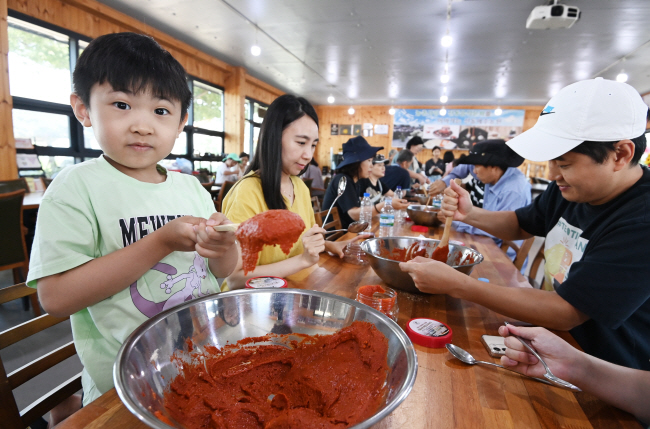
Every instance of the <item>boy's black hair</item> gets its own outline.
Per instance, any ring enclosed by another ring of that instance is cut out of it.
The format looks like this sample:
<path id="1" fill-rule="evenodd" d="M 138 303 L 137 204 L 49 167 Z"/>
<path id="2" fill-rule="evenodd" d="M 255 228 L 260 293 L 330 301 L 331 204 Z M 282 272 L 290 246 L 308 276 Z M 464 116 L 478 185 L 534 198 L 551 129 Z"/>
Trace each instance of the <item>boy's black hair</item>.
<path id="1" fill-rule="evenodd" d="M 598 164 L 604 163 L 610 153 L 615 151 L 615 145 L 618 141 L 599 142 L 591 141 L 585 141 L 570 151 L 570 152 L 582 154 L 586 155 L 592 159 Z M 630 162 L 630 166 L 637 165 L 646 148 L 646 139 L 645 133 L 636 138 L 630 139 L 634 144 L 635 148 L 634 155 Z"/>
<path id="2" fill-rule="evenodd" d="M 255 153 L 246 170 L 246 174 L 253 171 L 260 177 L 265 201 L 269 209 L 287 209 L 280 190 L 282 167 L 282 133 L 290 124 L 306 115 L 310 117 L 318 127 L 319 121 L 314 108 L 306 99 L 289 94 L 285 94 L 275 99 L 268 108 L 261 126 L 258 142 Z M 300 173 L 304 173 L 308 166 Z"/>
<path id="3" fill-rule="evenodd" d="M 130 32 L 101 35 L 91 41 L 79 58 L 73 74 L 74 91 L 81 99 L 86 106 L 90 107 L 90 92 L 94 84 L 110 83 L 114 90 L 136 94 L 150 89 L 154 96 L 164 99 L 178 101 L 181 105 L 181 120 L 186 116 L 192 97 L 187 82 L 186 73 L 183 67 L 169 52 L 164 49 L 151 37 Z"/>

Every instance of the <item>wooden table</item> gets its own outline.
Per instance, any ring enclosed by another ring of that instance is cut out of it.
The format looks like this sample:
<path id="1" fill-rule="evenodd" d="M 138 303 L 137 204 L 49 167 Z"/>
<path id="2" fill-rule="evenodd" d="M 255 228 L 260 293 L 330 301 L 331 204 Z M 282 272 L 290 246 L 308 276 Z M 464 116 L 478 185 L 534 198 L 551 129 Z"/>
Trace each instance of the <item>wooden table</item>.
<path id="1" fill-rule="evenodd" d="M 546 385 L 505 370 L 463 364 L 451 356 L 446 349 L 433 349 L 416 345 L 418 360 L 418 375 L 411 394 L 392 414 L 373 427 L 377 429 L 400 428 L 553 428 L 560 427 L 583 428 L 641 428 L 632 416 L 582 392 L 575 393 Z M 511 320 L 473 303 L 441 295 L 417 295 L 398 291 L 399 323 L 402 328 L 412 317 L 429 317 L 446 323 L 453 330 L 453 343 L 468 351 L 478 359 L 496 362 L 486 351 L 480 340 L 482 334 L 497 335 L 497 329 L 506 320 Z M 347 264 L 332 256 L 322 253 L 319 263 L 288 278 L 289 287 L 322 291 L 353 298 L 358 284 L 384 284 L 370 267 Z M 148 427 L 128 412 L 113 389 L 62 423 L 60 429 L 127 427 L 137 429 Z M 471 276 L 487 278 L 493 284 L 506 287 L 525 287 L 525 279 L 490 238 L 452 232 L 452 238 L 474 246 L 486 259 L 475 268 Z M 411 224 L 407 223 L 400 235 L 418 235 L 410 231 Z M 439 238 L 440 230 L 430 229 L 430 237 Z M 575 341 L 566 332 L 560 335 L 575 345 Z"/>
<path id="2" fill-rule="evenodd" d="M 44 191 L 37 191 L 33 192 L 25 193 L 23 200 L 23 209 L 38 209 L 43 198 Z"/>

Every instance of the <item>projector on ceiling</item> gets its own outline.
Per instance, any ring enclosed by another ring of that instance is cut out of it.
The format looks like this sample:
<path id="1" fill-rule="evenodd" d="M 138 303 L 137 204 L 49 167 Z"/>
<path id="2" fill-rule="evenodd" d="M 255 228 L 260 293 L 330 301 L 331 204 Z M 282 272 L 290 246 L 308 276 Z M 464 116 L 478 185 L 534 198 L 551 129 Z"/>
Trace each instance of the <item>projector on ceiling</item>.
<path id="1" fill-rule="evenodd" d="M 557 4 L 557 0 L 551 0 L 548 5 L 538 6 L 534 8 L 527 19 L 526 24 L 526 29 L 545 29 L 570 28 L 573 24 L 579 20 L 581 14 L 579 8 L 567 5 Z"/>

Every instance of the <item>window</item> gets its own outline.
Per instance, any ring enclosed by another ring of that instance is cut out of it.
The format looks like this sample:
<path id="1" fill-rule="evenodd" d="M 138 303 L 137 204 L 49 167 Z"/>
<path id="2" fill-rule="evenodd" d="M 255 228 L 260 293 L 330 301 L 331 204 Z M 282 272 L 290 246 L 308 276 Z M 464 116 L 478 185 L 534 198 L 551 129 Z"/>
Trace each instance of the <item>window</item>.
<path id="1" fill-rule="evenodd" d="M 244 133 L 245 148 L 248 143 L 249 153 L 252 157 L 255 152 L 259 136 L 260 128 L 264 117 L 269 106 L 251 99 L 245 99 L 245 119 L 246 123 Z"/>
<path id="2" fill-rule="evenodd" d="M 11 10 L 8 18 L 10 91 L 14 101 L 13 122 L 15 138 L 31 141 L 35 149 L 18 148 L 17 153 L 36 153 L 46 176 L 51 177 L 66 166 L 99 156 L 102 152 L 91 128 L 85 128 L 77 121 L 69 104 L 69 97 L 72 90 L 72 74 L 78 57 L 89 44 L 89 39 Z M 186 158 L 197 168 L 202 167 L 212 170 L 223 155 L 224 143 L 224 94 L 222 89 L 194 78 L 190 78 L 188 85 L 193 95 L 193 101 L 189 108 L 189 119 L 183 131 L 175 143 L 171 153 L 162 164 L 173 164 L 176 158 Z M 18 169 L 21 175 L 33 174 L 33 167 L 30 171 Z"/>
<path id="3" fill-rule="evenodd" d="M 13 11 L 9 11 L 8 23 L 10 92 L 13 99 L 12 118 L 15 138 L 30 141 L 35 149 L 17 148 L 17 153 L 36 154 L 41 165 L 42 174 L 52 177 L 65 167 L 88 158 L 98 157 L 101 152 L 92 135 L 92 131 L 83 129 L 74 116 L 69 103 L 69 98 L 72 88 L 72 73 L 80 46 L 87 47 L 87 41 L 82 41 L 79 35 L 59 29 Z M 23 176 L 34 174 L 34 169 L 19 169 L 19 174 Z"/>

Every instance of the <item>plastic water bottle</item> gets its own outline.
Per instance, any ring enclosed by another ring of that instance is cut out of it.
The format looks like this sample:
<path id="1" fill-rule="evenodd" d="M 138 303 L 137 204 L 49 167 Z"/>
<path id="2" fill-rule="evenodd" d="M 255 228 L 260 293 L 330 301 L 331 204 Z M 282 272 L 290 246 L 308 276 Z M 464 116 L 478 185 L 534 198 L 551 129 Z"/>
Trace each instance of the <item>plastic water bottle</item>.
<path id="1" fill-rule="evenodd" d="M 406 216 L 406 212 L 403 210 L 396 210 L 395 213 L 395 218 L 396 224 L 400 224 L 403 223 Z M 405 193 L 402 189 L 401 186 L 397 186 L 395 192 L 394 191 L 395 197 L 396 199 L 400 199 L 400 200 L 404 198 Z"/>
<path id="2" fill-rule="evenodd" d="M 368 226 L 367 230 L 371 230 L 372 216 L 373 206 L 370 200 L 370 194 L 365 192 L 361 201 L 361 207 L 359 221 L 362 222 L 367 222 Z"/>
<path id="3" fill-rule="evenodd" d="M 385 204 L 380 213 L 380 224 L 379 235 L 382 237 L 389 237 L 393 235 L 394 228 L 395 222 L 395 215 L 394 210 L 392 206 L 392 199 L 388 197 L 385 200 Z"/>

